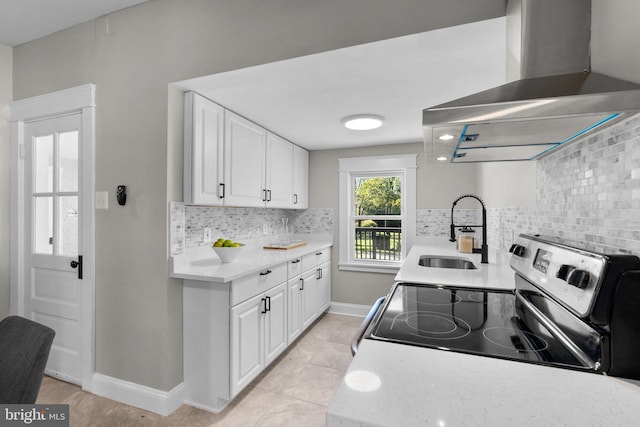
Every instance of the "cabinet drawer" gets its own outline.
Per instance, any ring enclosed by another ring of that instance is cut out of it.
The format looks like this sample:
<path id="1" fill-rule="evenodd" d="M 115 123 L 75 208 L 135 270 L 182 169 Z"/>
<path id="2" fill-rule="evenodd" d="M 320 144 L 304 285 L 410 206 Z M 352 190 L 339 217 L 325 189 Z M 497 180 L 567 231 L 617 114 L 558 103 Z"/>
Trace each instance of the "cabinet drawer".
<path id="1" fill-rule="evenodd" d="M 282 263 L 259 272 L 232 281 L 231 286 L 231 306 L 235 305 L 268 290 L 277 285 L 287 280 L 287 263 Z"/>
<path id="2" fill-rule="evenodd" d="M 310 269 L 315 268 L 321 264 L 330 260 L 331 258 L 331 248 L 327 247 L 316 251 L 310 254 L 303 256 L 302 261 L 302 271 L 306 271 Z"/>
<path id="3" fill-rule="evenodd" d="M 296 258 L 296 259 L 288 261 L 287 266 L 288 269 L 287 274 L 288 274 L 287 278 L 290 279 L 301 274 L 302 272 L 302 258 Z"/>

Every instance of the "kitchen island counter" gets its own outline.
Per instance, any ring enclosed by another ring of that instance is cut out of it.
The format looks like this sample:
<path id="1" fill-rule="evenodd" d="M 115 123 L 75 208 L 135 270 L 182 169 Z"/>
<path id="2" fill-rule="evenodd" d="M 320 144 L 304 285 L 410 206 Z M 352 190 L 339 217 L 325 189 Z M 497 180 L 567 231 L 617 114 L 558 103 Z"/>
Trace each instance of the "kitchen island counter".
<path id="1" fill-rule="evenodd" d="M 409 253 L 401 268 L 395 277 L 396 282 L 422 283 L 447 286 L 453 286 L 476 287 L 490 289 L 514 289 L 514 273 L 509 264 L 510 254 L 506 251 L 489 249 L 489 264 L 481 264 L 481 254 L 471 254 L 458 252 L 454 243 L 443 237 L 419 237 Z M 419 260 L 422 255 L 457 257 L 469 260 L 475 265 L 476 269 L 465 270 L 461 269 L 426 267 L 419 265 Z"/>
<path id="2" fill-rule="evenodd" d="M 466 426 L 480 427 L 485 426 L 626 426 L 637 425 L 640 411 L 640 387 L 631 382 L 603 375 L 440 350 L 364 339 L 361 343 L 358 351 L 328 409 L 327 426 L 419 426 L 423 427 Z"/>

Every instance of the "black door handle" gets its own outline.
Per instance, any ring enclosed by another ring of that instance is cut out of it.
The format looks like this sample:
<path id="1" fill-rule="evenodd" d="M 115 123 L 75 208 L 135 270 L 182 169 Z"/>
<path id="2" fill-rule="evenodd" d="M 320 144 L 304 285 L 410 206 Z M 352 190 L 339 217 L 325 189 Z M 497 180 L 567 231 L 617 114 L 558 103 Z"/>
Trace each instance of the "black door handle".
<path id="1" fill-rule="evenodd" d="M 78 279 L 83 279 L 83 256 L 79 255 L 77 261 L 73 259 L 70 263 L 70 265 L 73 269 L 78 268 Z"/>

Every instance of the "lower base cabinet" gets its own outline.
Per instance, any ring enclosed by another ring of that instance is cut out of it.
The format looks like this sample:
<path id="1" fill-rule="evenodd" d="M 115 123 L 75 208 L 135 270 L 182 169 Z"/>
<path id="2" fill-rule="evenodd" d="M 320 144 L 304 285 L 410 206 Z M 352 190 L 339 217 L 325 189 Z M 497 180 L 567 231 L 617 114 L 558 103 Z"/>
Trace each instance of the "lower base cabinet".
<path id="1" fill-rule="evenodd" d="M 290 345 L 315 320 L 329 308 L 331 299 L 331 273 L 330 248 L 326 248 L 324 253 L 317 252 L 301 259 L 305 272 L 301 274 L 297 270 L 294 277 L 288 277 L 286 263 L 271 267 L 255 277 L 246 276 L 234 282 L 216 283 L 197 280 L 183 280 L 183 328 L 185 403 L 210 412 L 219 412 L 245 387 L 252 381 Z"/>
<path id="2" fill-rule="evenodd" d="M 259 375 L 261 371 L 281 354 L 287 348 L 287 291 L 286 282 L 264 293 L 231 308 L 231 395 L 235 395 Z"/>
<path id="3" fill-rule="evenodd" d="M 288 287 L 288 343 L 291 344 L 302 332 L 302 289 L 302 278 L 299 276 L 288 281 L 287 289 Z"/>

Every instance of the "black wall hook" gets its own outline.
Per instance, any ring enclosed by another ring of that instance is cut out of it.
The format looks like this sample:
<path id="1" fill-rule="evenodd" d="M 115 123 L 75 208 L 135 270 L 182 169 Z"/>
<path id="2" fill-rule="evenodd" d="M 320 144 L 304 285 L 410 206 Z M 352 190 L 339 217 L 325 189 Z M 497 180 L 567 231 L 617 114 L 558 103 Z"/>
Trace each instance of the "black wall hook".
<path id="1" fill-rule="evenodd" d="M 117 188 L 117 198 L 119 205 L 125 205 L 127 196 L 126 193 L 126 186 L 124 185 L 119 185 Z"/>

